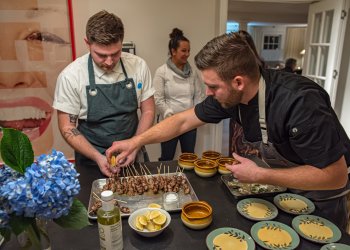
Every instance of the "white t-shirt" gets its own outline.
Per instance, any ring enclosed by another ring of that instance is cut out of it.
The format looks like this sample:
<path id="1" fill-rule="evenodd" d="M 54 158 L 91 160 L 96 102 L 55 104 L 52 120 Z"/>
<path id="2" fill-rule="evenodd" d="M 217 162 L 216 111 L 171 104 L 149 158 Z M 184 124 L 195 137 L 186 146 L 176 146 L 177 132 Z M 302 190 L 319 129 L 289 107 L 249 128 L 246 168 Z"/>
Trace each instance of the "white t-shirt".
<path id="1" fill-rule="evenodd" d="M 56 85 L 53 107 L 56 109 L 69 114 L 78 115 L 78 119 L 87 119 L 87 99 L 86 86 L 89 85 L 88 64 L 89 53 L 78 58 L 70 64 L 59 74 Z M 123 62 L 126 71 L 129 78 L 133 78 L 137 95 L 138 107 L 140 107 L 140 103 L 153 96 L 155 91 L 152 85 L 152 80 L 150 71 L 145 61 L 141 58 L 133 54 L 122 52 L 121 58 Z M 124 80 L 125 78 L 119 61 L 112 72 L 107 73 L 101 69 L 93 62 L 96 84 L 109 84 Z"/>

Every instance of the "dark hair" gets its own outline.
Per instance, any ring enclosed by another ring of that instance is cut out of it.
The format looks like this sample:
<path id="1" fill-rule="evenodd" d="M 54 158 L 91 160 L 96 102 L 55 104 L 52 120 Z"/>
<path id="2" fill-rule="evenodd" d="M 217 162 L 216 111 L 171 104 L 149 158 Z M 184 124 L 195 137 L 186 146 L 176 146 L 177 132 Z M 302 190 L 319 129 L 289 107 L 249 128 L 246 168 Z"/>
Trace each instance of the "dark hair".
<path id="1" fill-rule="evenodd" d="M 103 45 L 109 45 L 121 41 L 122 43 L 124 36 L 124 27 L 122 22 L 120 18 L 113 14 L 104 10 L 97 13 L 90 17 L 87 23 L 86 28 L 86 37 L 89 43 L 95 43 Z"/>
<path id="2" fill-rule="evenodd" d="M 245 38 L 241 36 L 238 32 L 233 32 L 235 33 L 224 34 L 213 39 L 206 44 L 195 57 L 195 61 L 196 65 L 199 70 L 211 69 L 215 70 L 219 77 L 226 82 L 230 82 L 236 75 L 245 75 L 252 79 L 258 79 L 260 70 L 259 69 L 260 61 L 256 54 L 247 42 Z"/>
<path id="3" fill-rule="evenodd" d="M 177 28 L 174 28 L 170 34 L 169 33 L 170 38 L 168 46 L 170 56 L 171 54 L 172 56 L 172 49 L 176 50 L 180 45 L 180 41 L 185 41 L 189 42 L 189 40 L 183 35 L 183 31 Z"/>
<path id="4" fill-rule="evenodd" d="M 296 65 L 297 60 L 293 58 L 288 58 L 285 63 L 285 67 L 291 68 Z"/>

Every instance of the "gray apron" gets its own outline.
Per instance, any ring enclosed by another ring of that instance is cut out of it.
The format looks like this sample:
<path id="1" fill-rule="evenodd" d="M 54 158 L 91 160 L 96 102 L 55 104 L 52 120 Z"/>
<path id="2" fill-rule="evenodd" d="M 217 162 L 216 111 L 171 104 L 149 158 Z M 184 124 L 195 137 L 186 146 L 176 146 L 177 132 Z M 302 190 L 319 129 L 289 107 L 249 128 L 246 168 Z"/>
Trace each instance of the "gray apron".
<path id="1" fill-rule="evenodd" d="M 124 80 L 110 84 L 97 84 L 96 85 L 92 59 L 90 54 L 88 61 L 89 83 L 86 87 L 87 103 L 87 120 L 79 120 L 78 129 L 95 148 L 102 154 L 111 146 L 114 141 L 118 141 L 128 139 L 135 135 L 138 125 L 138 119 L 137 110 L 138 106 L 137 97 L 134 81 L 131 77 L 129 79 L 121 58 L 120 62 L 125 78 Z M 82 164 L 89 165 L 96 165 L 96 163 L 90 160 L 79 153 L 75 152 L 76 161 Z M 147 155 L 144 148 L 141 152 Z"/>
<path id="2" fill-rule="evenodd" d="M 304 196 L 312 200 L 320 213 L 320 215 L 330 219 L 340 227 L 344 229 L 346 228 L 347 221 L 346 204 L 346 199 L 345 195 L 349 190 L 345 187 L 344 189 L 324 191 L 308 191 L 293 189 L 289 189 L 290 191 Z M 254 142 L 249 142 L 244 139 L 244 142 L 248 144 L 253 148 L 259 150 L 262 160 L 268 167 L 275 168 L 288 168 L 300 165 L 286 159 L 280 154 L 272 143 L 268 141 L 268 136 L 265 113 L 266 108 L 265 104 L 266 85 L 264 80 L 261 76 L 259 83 L 259 121 L 262 137 L 262 141 Z M 343 213 L 339 211 L 345 211 Z"/>

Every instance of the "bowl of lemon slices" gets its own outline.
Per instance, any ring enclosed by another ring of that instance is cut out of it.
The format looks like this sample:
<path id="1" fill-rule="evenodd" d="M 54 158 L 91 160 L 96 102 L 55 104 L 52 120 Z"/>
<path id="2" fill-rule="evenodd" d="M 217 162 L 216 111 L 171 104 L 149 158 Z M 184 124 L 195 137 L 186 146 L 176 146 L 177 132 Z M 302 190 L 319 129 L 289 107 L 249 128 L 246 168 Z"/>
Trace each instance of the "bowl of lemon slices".
<path id="1" fill-rule="evenodd" d="M 171 217 L 169 213 L 165 210 L 158 208 L 146 207 L 148 208 L 141 208 L 133 212 L 129 217 L 128 221 L 129 225 L 134 231 L 142 236 L 147 237 L 153 237 L 158 235 L 164 231 L 169 225 L 171 221 Z"/>

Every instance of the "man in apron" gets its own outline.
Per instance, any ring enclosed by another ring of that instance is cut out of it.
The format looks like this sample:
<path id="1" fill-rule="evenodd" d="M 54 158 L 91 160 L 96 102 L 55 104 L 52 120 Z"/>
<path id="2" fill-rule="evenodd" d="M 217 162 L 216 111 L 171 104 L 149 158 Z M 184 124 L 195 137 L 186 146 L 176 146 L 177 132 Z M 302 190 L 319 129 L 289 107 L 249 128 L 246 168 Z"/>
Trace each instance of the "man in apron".
<path id="1" fill-rule="evenodd" d="M 58 110 L 58 121 L 60 130 L 65 140 L 74 148 L 76 164 L 84 166 L 98 166 L 103 174 L 109 176 L 113 173 L 117 172 L 117 168 L 111 168 L 104 154 L 106 149 L 111 146 L 113 142 L 126 139 L 143 132 L 153 125 L 155 108 L 153 96 L 154 90 L 151 84 L 151 75 L 149 69 L 144 60 L 134 55 L 122 52 L 122 44 L 124 36 L 124 29 L 122 21 L 115 15 L 106 11 L 100 11 L 89 19 L 86 28 L 86 35 L 85 42 L 90 52 L 78 58 L 64 69 L 59 76 L 57 82 L 53 107 Z M 135 160 L 140 161 L 148 160 L 146 151 L 142 148 L 133 152 L 125 163 L 130 164 Z M 137 111 L 140 110 L 140 117 Z"/>
<path id="2" fill-rule="evenodd" d="M 203 102 L 196 105 L 194 109 L 185 111 L 163 121 L 142 134 L 125 141 L 116 142 L 106 152 L 107 157 L 114 152 L 120 152 L 116 160 L 122 160 L 142 145 L 166 140 L 184 132 L 207 123 L 216 123 L 227 118 L 232 118 L 242 126 L 244 142 L 250 144 L 251 152 L 259 151 L 263 164 L 258 164 L 246 158 L 233 154 L 241 163 L 227 167 L 238 180 L 243 182 L 269 184 L 287 187 L 293 192 L 301 194 L 314 201 L 318 214 L 332 221 L 341 228 L 345 229 L 347 221 L 346 194 L 349 188 L 347 168 L 350 164 L 350 141 L 331 107 L 328 94 L 318 85 L 312 81 L 299 75 L 273 70 L 263 69 L 259 60 L 243 36 L 238 33 L 223 34 L 209 42 L 195 57 L 196 66 L 201 70 L 203 79 L 207 87 L 206 92 L 208 96 Z M 270 166 L 265 168 L 261 165 Z"/>

